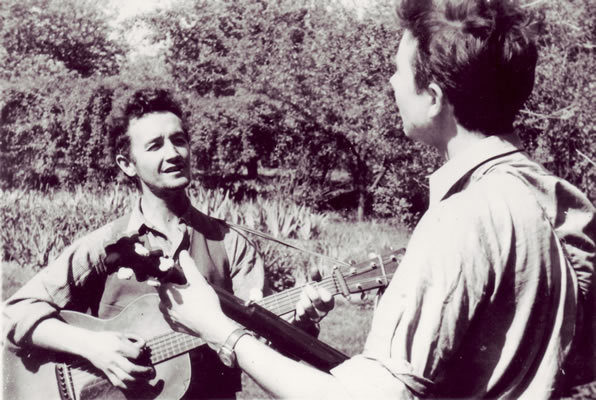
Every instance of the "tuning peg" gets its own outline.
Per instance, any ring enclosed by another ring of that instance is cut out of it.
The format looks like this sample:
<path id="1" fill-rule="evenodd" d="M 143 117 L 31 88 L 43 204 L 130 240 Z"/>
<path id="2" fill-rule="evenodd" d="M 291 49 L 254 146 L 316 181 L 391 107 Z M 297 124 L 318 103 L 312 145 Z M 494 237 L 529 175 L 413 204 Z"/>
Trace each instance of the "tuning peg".
<path id="1" fill-rule="evenodd" d="M 363 292 L 365 291 L 361 292 L 360 296 L 360 300 L 363 301 L 368 297 L 368 296 L 367 292 Z"/>
<path id="2" fill-rule="evenodd" d="M 160 257 L 159 260 L 159 270 L 163 272 L 166 272 L 173 268 L 175 264 L 174 260 L 168 257 Z"/>

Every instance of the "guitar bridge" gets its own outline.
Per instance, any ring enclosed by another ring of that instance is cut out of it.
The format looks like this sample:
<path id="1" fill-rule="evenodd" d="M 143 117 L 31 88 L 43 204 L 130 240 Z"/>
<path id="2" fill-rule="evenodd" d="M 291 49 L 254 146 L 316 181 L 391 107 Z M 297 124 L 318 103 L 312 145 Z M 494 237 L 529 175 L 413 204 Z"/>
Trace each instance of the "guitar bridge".
<path id="1" fill-rule="evenodd" d="M 64 363 L 57 363 L 55 369 L 58 386 L 58 390 L 62 400 L 76 400 L 74 387 L 72 379 L 71 371 L 68 365 Z"/>

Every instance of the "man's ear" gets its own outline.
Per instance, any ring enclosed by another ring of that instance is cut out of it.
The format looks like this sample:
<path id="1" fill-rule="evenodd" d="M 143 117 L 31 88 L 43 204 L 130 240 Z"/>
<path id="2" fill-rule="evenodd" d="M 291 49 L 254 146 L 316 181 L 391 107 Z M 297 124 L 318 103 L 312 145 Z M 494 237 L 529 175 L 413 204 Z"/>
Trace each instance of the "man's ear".
<path id="1" fill-rule="evenodd" d="M 137 174 L 135 166 L 133 162 L 127 157 L 121 154 L 117 154 L 115 160 L 116 158 L 116 162 L 119 167 L 128 177 L 132 178 L 136 176 Z"/>
<path id="2" fill-rule="evenodd" d="M 427 88 L 427 92 L 430 98 L 430 105 L 428 110 L 429 114 L 428 116 L 432 118 L 438 116 L 441 112 L 444 105 L 443 100 L 443 92 L 441 88 L 435 83 L 431 82 Z"/>

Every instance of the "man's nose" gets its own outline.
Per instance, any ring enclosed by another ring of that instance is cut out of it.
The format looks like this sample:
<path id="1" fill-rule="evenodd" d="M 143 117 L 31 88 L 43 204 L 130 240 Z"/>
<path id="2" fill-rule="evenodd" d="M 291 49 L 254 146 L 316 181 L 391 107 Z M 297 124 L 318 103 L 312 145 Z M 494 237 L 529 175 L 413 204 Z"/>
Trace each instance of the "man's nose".
<path id="1" fill-rule="evenodd" d="M 164 146 L 165 159 L 171 159 L 180 157 L 181 155 L 179 149 L 171 142 L 169 141 L 168 140 Z"/>

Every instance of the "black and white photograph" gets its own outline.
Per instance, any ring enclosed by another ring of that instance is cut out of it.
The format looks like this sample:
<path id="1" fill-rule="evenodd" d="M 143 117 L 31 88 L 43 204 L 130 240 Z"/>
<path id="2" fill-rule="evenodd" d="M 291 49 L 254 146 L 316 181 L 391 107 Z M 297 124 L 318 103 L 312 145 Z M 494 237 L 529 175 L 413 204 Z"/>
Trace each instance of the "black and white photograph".
<path id="1" fill-rule="evenodd" d="M 588 0 L 4 0 L 0 1 L 0 230 L 2 287 L 2 399 L 11 400 L 372 399 L 596 399 L 596 6 Z"/>

